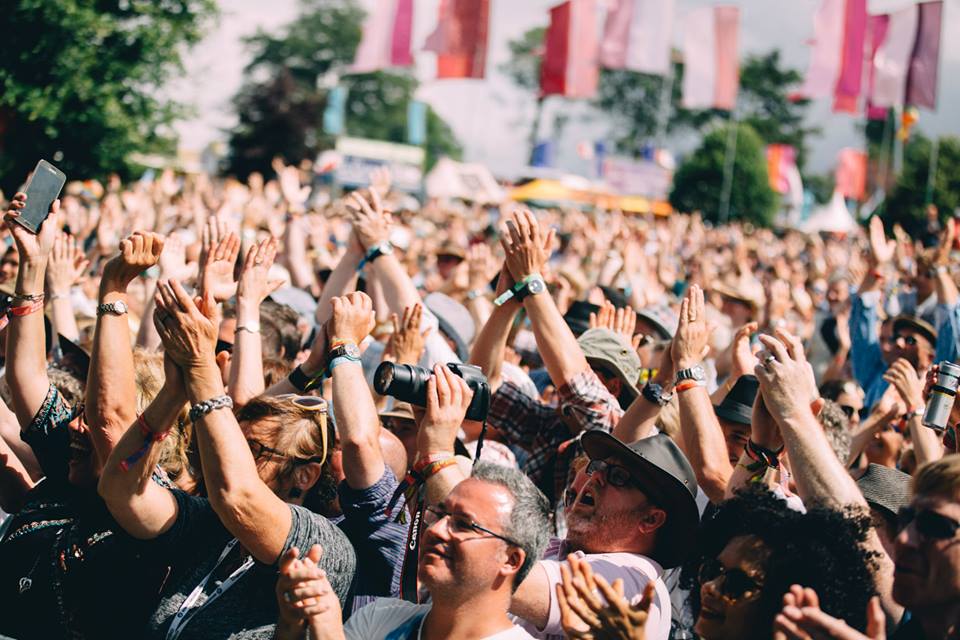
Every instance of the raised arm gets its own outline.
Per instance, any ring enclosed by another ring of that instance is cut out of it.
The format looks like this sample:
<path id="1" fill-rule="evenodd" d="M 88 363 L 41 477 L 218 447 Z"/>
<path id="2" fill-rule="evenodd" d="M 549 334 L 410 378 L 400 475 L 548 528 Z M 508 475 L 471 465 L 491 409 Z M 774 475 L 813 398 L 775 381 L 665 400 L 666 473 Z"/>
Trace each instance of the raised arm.
<path id="1" fill-rule="evenodd" d="M 107 461 L 113 448 L 130 425 L 135 421 L 137 404 L 134 365 L 128 316 L 126 312 L 128 286 L 134 279 L 157 262 L 164 245 L 162 235 L 137 232 L 120 242 L 120 253 L 109 261 L 105 267 L 99 288 L 98 303 L 104 311 L 98 310 L 88 381 L 85 392 L 85 420 L 91 428 L 91 439 L 100 461 Z"/>
<path id="2" fill-rule="evenodd" d="M 333 392 L 333 403 L 339 439 L 342 449 L 345 479 L 349 487 L 356 490 L 366 489 L 377 483 L 384 474 L 385 466 L 379 442 L 380 425 L 379 419 L 360 361 L 341 356 L 330 361 Z M 359 345 L 374 327 L 376 322 L 371 299 L 361 291 L 331 300 L 332 316 L 328 324 L 331 345 Z"/>
<path id="3" fill-rule="evenodd" d="M 133 425 L 124 433 L 106 461 L 99 480 L 98 490 L 111 514 L 125 531 L 138 539 L 153 539 L 170 529 L 177 517 L 177 502 L 170 491 L 150 479 L 163 449 L 156 444 L 170 429 L 185 404 L 185 396 L 181 372 L 169 356 L 164 357 L 165 381 L 158 394 Z"/>
<path id="4" fill-rule="evenodd" d="M 333 297 L 342 296 L 355 289 L 358 275 L 358 266 L 363 258 L 364 251 L 355 233 L 352 232 L 347 243 L 347 249 L 331 273 L 323 288 L 316 312 L 316 321 L 319 326 L 325 324 L 330 317 L 332 310 L 330 303 Z"/>
<path id="5" fill-rule="evenodd" d="M 20 261 L 15 288 L 15 296 L 7 331 L 5 376 L 11 392 L 12 407 L 22 428 L 29 425 L 43 404 L 49 389 L 43 315 L 44 280 L 48 259 L 60 227 L 59 200 L 55 200 L 48 216 L 41 226 L 39 233 L 35 235 L 15 221 L 26 201 L 26 194 L 18 193 L 14 197 L 4 218 L 19 251 Z"/>
<path id="6" fill-rule="evenodd" d="M 526 295 L 522 302 L 530 320 L 538 348 L 551 379 L 558 388 L 571 382 L 579 374 L 589 369 L 589 365 L 574 335 L 549 294 Z M 541 275 L 548 260 L 553 239 L 553 230 L 543 233 L 535 216 L 527 209 L 512 212 L 511 217 L 505 224 L 500 239 L 506 253 L 506 264 L 515 282 L 519 283 L 530 277 Z"/>
<path id="7" fill-rule="evenodd" d="M 77 325 L 71 298 L 72 286 L 82 278 L 89 264 L 75 238 L 65 233 L 60 233 L 57 238 L 50 256 L 46 276 L 48 294 L 46 298 L 50 301 L 52 323 L 54 334 L 60 334 L 73 341 L 79 341 L 79 330 Z"/>
<path id="8" fill-rule="evenodd" d="M 504 352 L 514 320 L 520 308 L 520 304 L 515 298 L 511 298 L 498 307 L 494 307 L 487 320 L 482 326 L 474 342 L 470 355 L 470 363 L 479 366 L 487 377 L 492 396 L 502 383 L 502 369 Z M 497 292 L 498 297 L 513 286 L 514 282 L 504 262 L 498 281 Z"/>
<path id="9" fill-rule="evenodd" d="M 685 452 L 696 472 L 698 482 L 711 501 L 717 503 L 721 502 L 733 469 L 728 458 L 728 451 L 723 432 L 714 412 L 712 403 L 705 386 L 688 384 L 677 388 L 681 431 Z M 671 348 L 672 356 L 677 372 L 700 365 L 709 345 L 710 331 L 707 321 L 703 290 L 698 285 L 694 285 L 688 289 L 685 299 L 681 303 L 678 329 Z"/>
<path id="10" fill-rule="evenodd" d="M 260 330 L 260 307 L 265 298 L 280 285 L 283 281 L 268 281 L 268 275 L 277 253 L 277 241 L 272 237 L 248 248 L 238 284 L 237 303 L 237 316 L 232 363 L 228 384 L 228 392 L 238 407 L 244 405 L 264 391 L 265 385 L 263 373 L 262 346 Z"/>
<path id="11" fill-rule="evenodd" d="M 244 435 L 233 413 L 222 406 L 196 418 L 194 426 L 202 463 L 203 474 L 211 505 L 223 524 L 258 561 L 271 565 L 278 560 L 288 536 L 292 520 L 291 510 L 259 477 L 257 467 Z M 178 282 L 170 281 L 160 284 L 157 312 L 161 320 L 158 328 L 165 350 L 183 371 L 187 398 L 193 406 L 225 397 L 225 391 L 214 354 L 220 318 L 211 290 L 201 300 L 193 301 Z"/>
<path id="12" fill-rule="evenodd" d="M 906 408 L 907 424 L 914 447 L 918 467 L 941 458 L 944 454 L 944 448 L 937 433 L 933 429 L 923 426 L 922 417 L 924 406 L 923 383 L 910 362 L 903 358 L 898 358 L 888 369 L 883 378 L 896 389 L 903 401 Z"/>
<path id="13" fill-rule="evenodd" d="M 428 460 L 443 460 L 454 457 L 454 443 L 473 396 L 473 392 L 463 379 L 442 365 L 435 365 L 427 386 L 427 405 L 425 410 L 415 409 L 419 429 L 417 437 L 418 458 L 416 462 Z M 442 467 L 426 479 L 426 504 L 435 504 L 445 499 L 449 492 L 467 476 L 456 463 Z"/>

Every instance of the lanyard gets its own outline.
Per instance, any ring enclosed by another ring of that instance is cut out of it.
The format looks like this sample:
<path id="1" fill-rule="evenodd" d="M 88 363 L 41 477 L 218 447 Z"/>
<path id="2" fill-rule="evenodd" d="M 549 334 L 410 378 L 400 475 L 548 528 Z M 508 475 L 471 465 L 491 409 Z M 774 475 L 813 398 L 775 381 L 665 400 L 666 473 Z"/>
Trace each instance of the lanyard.
<path id="1" fill-rule="evenodd" d="M 196 588 L 188 596 L 181 605 L 166 634 L 166 640 L 174 640 L 178 638 L 183 629 L 192 619 L 195 615 L 221 595 L 241 578 L 254 565 L 253 557 L 248 557 L 241 566 L 236 569 L 217 589 L 212 592 L 202 605 L 195 606 L 198 599 L 205 589 L 208 583 L 220 565 L 235 547 L 238 541 L 235 537 L 226 546 L 212 569 Z"/>

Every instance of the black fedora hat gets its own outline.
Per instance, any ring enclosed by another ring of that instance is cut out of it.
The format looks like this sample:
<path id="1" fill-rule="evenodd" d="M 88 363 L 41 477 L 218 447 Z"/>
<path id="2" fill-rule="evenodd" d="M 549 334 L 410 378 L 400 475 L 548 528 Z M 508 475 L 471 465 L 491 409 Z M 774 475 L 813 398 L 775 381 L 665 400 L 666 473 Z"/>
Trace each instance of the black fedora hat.
<path id="1" fill-rule="evenodd" d="M 603 430 L 589 430 L 581 436 L 581 447 L 592 460 L 602 460 L 612 457 L 622 461 L 642 490 L 654 504 L 666 511 L 667 515 L 666 521 L 658 534 L 655 549 L 651 556 L 665 568 L 678 567 L 693 550 L 699 526 L 699 513 L 696 501 L 697 483 L 693 469 L 687 459 L 670 437 L 660 434 L 640 440 L 628 445 Z"/>
<path id="2" fill-rule="evenodd" d="M 895 520 L 900 509 L 909 505 L 911 476 L 898 470 L 871 463 L 863 474 L 856 482 L 868 504 L 884 513 L 888 519 Z"/>
<path id="3" fill-rule="evenodd" d="M 759 388 L 759 380 L 753 375 L 748 374 L 740 377 L 729 392 L 723 399 L 720 404 L 714 406 L 715 413 L 719 418 L 740 424 L 751 425 L 753 407 Z"/>
<path id="4" fill-rule="evenodd" d="M 590 313 L 596 313 L 600 310 L 599 306 L 586 301 L 579 300 L 572 303 L 564 316 L 564 319 L 569 327 L 573 332 L 578 337 L 589 329 L 589 317 Z"/>

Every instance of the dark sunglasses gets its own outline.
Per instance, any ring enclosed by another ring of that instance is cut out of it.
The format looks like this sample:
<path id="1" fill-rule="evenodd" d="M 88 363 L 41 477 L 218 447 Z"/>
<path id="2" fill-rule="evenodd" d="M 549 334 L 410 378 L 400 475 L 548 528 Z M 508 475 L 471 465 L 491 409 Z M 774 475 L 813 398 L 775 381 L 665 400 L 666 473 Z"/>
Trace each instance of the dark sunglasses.
<path id="1" fill-rule="evenodd" d="M 860 413 L 857 409 L 852 406 L 848 405 L 838 405 L 840 409 L 844 412 L 848 419 L 853 419 L 854 415 Z"/>
<path id="2" fill-rule="evenodd" d="M 475 532 L 485 534 L 504 541 L 511 545 L 520 547 L 521 545 L 510 538 L 482 526 L 465 516 L 460 514 L 451 513 L 441 507 L 425 506 L 424 524 L 429 527 L 445 518 L 449 518 L 447 525 L 451 534 L 458 536 L 471 532 Z"/>
<path id="3" fill-rule="evenodd" d="M 915 336 L 907 336 L 900 334 L 898 334 L 893 337 L 892 341 L 895 343 L 901 338 L 907 346 L 915 346 L 919 343 Z"/>
<path id="4" fill-rule="evenodd" d="M 960 522 L 931 510 L 918 510 L 911 507 L 902 507 L 898 513 L 897 526 L 899 532 L 915 522 L 917 531 L 925 538 L 932 540 L 945 540 L 952 539 L 960 528 Z"/>
<path id="5" fill-rule="evenodd" d="M 722 583 L 719 588 L 721 595 L 731 600 L 739 599 L 748 593 L 755 592 L 762 588 L 763 584 L 750 576 L 740 568 L 726 569 L 718 559 L 709 559 L 702 564 L 699 573 L 699 580 L 701 585 L 722 578 Z"/>
<path id="6" fill-rule="evenodd" d="M 625 467 L 600 460 L 591 460 L 586 467 L 586 475 L 591 476 L 598 472 L 603 472 L 608 483 L 615 487 L 623 487 L 635 485 L 635 481 L 629 471 Z"/>

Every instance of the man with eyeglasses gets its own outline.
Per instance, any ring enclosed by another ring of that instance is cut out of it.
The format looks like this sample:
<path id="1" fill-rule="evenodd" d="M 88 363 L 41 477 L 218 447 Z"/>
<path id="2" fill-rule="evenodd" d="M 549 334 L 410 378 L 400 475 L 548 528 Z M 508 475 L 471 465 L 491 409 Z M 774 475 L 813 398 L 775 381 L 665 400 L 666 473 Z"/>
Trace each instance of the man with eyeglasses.
<path id="1" fill-rule="evenodd" d="M 549 529 L 549 502 L 524 474 L 517 469 L 481 462 L 476 465 L 470 478 L 461 482 L 442 502 L 426 507 L 418 573 L 421 586 L 429 592 L 430 604 L 417 604 L 397 599 L 381 599 L 357 611 L 345 624 L 341 623 L 339 606 L 321 573 L 309 561 L 287 568 L 285 573 L 299 579 L 290 581 L 291 593 L 310 594 L 302 606 L 312 614 L 307 616 L 311 639 L 316 640 L 404 640 L 416 638 L 474 638 L 488 640 L 523 640 L 533 637 L 512 621 L 507 612 L 514 591 L 534 565 L 547 542 Z"/>

